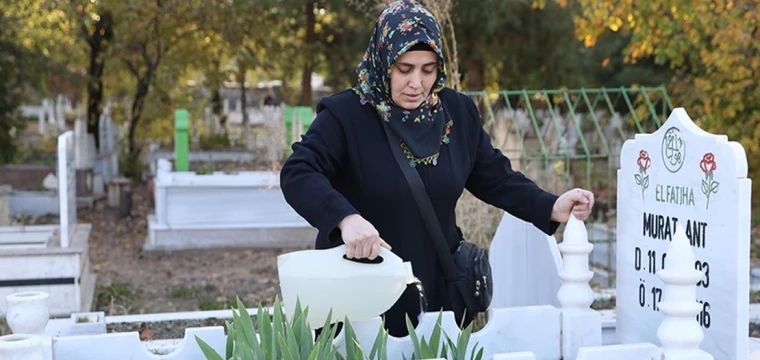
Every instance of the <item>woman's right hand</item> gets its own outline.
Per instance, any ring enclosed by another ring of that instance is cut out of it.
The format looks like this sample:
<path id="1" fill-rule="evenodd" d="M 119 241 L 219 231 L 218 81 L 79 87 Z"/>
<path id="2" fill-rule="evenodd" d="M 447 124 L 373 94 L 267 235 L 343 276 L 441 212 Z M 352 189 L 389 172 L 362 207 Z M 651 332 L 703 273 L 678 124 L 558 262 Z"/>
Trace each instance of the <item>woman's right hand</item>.
<path id="1" fill-rule="evenodd" d="M 362 258 L 375 259 L 379 254 L 381 246 L 391 251 L 391 246 L 383 240 L 374 226 L 358 214 L 353 214 L 345 217 L 338 225 L 342 233 L 342 240 L 347 246 L 347 251 L 346 256 L 349 258 L 354 258 L 358 259 Z"/>

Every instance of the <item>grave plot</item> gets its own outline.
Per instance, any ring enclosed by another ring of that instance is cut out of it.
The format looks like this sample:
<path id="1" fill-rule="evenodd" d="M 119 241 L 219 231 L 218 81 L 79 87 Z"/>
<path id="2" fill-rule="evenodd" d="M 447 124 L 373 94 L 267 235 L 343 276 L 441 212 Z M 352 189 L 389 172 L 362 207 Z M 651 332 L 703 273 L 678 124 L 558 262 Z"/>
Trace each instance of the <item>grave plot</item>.
<path id="1" fill-rule="evenodd" d="M 60 220 L 59 225 L 7 226 L 0 227 L 0 299 L 14 292 L 31 291 L 44 291 L 50 293 L 51 315 L 62 315 L 89 310 L 94 295 L 95 285 L 95 277 L 90 271 L 88 250 L 89 246 L 90 224 L 77 224 L 76 172 L 74 170 L 74 132 L 68 131 L 58 137 L 58 181 L 57 188 L 61 190 L 58 197 Z M 6 303 L 0 300 L 0 310 L 4 310 Z"/>
<path id="2" fill-rule="evenodd" d="M 158 163 L 158 168 L 155 180 L 155 213 L 149 216 L 149 237 L 145 245 L 145 250 L 206 248 L 215 247 L 311 247 L 317 232 L 287 204 L 279 188 L 277 173 L 255 171 L 227 174 L 219 172 L 203 175 L 187 172 L 171 171 L 169 162 L 162 158 Z"/>
<path id="3" fill-rule="evenodd" d="M 177 143 L 174 169 L 168 159 L 158 159 L 154 187 L 155 214 L 149 216 L 148 235 L 144 248 L 148 250 L 174 250 L 199 248 L 254 247 L 300 248 L 313 246 L 316 231 L 287 204 L 279 187 L 279 173 L 268 171 L 253 171 L 197 173 L 188 171 L 187 111 L 178 110 L 176 121 L 178 133 L 175 139 Z"/>
<path id="4" fill-rule="evenodd" d="M 58 215 L 58 205 L 56 169 L 56 150 L 50 148 L 46 139 L 42 145 L 34 145 L 22 154 L 17 163 L 0 166 L 0 183 L 11 186 L 12 190 L 9 195 L 9 210 L 13 216 L 35 216 Z M 74 170 L 76 174 L 77 202 L 80 206 L 90 206 L 105 194 L 105 183 L 118 173 L 118 135 L 116 127 L 110 117 L 102 116 L 100 122 L 99 135 L 101 146 L 100 153 L 95 154 L 94 139 L 86 133 L 86 125 L 82 119 L 76 119 L 74 133 Z"/>

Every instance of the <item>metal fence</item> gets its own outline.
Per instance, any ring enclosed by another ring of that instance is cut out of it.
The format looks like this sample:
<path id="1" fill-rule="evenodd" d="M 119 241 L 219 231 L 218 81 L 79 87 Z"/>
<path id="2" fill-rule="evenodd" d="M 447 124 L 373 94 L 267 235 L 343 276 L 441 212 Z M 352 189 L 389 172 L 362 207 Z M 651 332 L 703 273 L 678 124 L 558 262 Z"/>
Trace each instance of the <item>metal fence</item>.
<path id="1" fill-rule="evenodd" d="M 615 222 L 617 175 L 620 151 L 624 142 L 638 133 L 651 133 L 660 127 L 674 107 L 664 87 L 615 88 L 482 91 L 464 92 L 474 100 L 480 113 L 484 126 L 491 137 L 493 144 L 511 159 L 513 167 L 533 179 L 542 187 L 558 194 L 577 186 L 592 190 L 595 194 L 596 206 L 591 218 L 589 236 L 596 247 L 590 261 L 603 286 L 613 286 L 615 269 Z"/>

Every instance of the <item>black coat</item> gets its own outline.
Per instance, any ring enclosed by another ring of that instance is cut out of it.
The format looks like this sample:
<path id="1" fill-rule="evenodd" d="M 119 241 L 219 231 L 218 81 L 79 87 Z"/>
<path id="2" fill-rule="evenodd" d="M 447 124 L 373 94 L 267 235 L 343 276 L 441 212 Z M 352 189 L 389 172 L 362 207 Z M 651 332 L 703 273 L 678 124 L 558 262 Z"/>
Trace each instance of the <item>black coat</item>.
<path id="1" fill-rule="evenodd" d="M 337 224 L 348 214 L 358 214 L 374 225 L 381 237 L 392 246 L 393 252 L 406 261 L 411 261 L 414 273 L 422 282 L 428 303 L 428 312 L 447 308 L 443 276 L 438 266 L 433 246 L 408 185 L 390 149 L 379 115 L 369 104 L 361 105 L 358 96 L 349 89 L 322 99 L 317 108 L 317 116 L 301 141 L 293 144 L 293 154 L 288 158 L 281 171 L 281 187 L 287 202 L 318 231 L 315 248 L 322 249 L 343 244 Z M 551 212 L 557 197 L 541 189 L 532 181 L 512 169 L 508 158 L 492 147 L 490 139 L 482 127 L 476 107 L 470 98 L 451 89 L 445 89 L 439 93 L 444 106 L 453 121 L 449 144 L 442 146 L 437 166 L 418 164 L 416 168 L 424 183 L 452 251 L 463 237 L 456 223 L 455 206 L 465 188 L 479 199 L 532 224 L 547 234 L 553 234 L 560 224 L 549 220 Z M 415 325 L 420 303 L 417 293 L 411 286 L 402 297 L 385 315 L 386 326 L 392 336 L 406 336 L 405 315 L 409 314 Z"/>

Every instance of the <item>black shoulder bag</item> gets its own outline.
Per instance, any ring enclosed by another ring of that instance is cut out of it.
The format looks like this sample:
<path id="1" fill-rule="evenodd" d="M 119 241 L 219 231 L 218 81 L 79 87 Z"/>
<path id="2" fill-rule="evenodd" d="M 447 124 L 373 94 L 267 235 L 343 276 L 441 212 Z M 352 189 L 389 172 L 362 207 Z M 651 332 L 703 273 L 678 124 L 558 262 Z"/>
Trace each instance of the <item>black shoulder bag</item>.
<path id="1" fill-rule="evenodd" d="M 478 313 L 486 311 L 490 305 L 493 292 L 493 284 L 488 250 L 479 247 L 471 242 L 461 241 L 453 255 L 450 250 L 429 198 L 426 193 L 424 185 L 416 170 L 409 165 L 400 147 L 400 140 L 393 132 L 389 130 L 387 124 L 382 123 L 388 139 L 390 147 L 405 177 L 409 184 L 436 251 L 438 259 L 446 280 L 449 296 L 448 300 L 456 319 L 461 319 L 463 326 L 467 326 Z"/>

